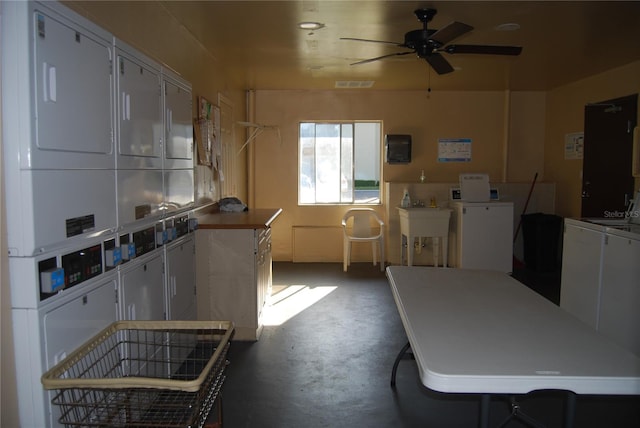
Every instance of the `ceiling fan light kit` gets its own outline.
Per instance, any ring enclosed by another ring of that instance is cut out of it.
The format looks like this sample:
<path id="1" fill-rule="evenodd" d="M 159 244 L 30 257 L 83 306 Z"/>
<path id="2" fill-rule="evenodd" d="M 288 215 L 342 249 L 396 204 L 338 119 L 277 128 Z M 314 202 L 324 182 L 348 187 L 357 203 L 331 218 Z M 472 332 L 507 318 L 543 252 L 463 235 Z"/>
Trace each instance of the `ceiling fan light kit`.
<path id="1" fill-rule="evenodd" d="M 323 23 L 310 21 L 306 21 L 298 23 L 298 28 L 305 30 L 317 30 L 323 28 L 324 28 L 325 25 Z"/>
<path id="2" fill-rule="evenodd" d="M 403 43 L 384 41 L 353 38 L 340 38 L 344 40 L 348 40 L 392 44 L 398 47 L 409 49 L 411 51 L 398 52 L 364 60 L 352 63 L 351 65 L 362 64 L 375 61 L 389 57 L 411 54 L 415 54 L 420 58 L 426 60 L 433 69 L 439 74 L 445 74 L 455 71 L 441 53 L 452 54 L 473 54 L 517 56 L 523 51 L 521 46 L 508 46 L 447 44 L 457 38 L 473 30 L 472 26 L 455 21 L 439 30 L 429 29 L 428 24 L 437 13 L 437 9 L 418 9 L 413 12 L 419 21 L 423 23 L 423 28 L 405 33 Z"/>

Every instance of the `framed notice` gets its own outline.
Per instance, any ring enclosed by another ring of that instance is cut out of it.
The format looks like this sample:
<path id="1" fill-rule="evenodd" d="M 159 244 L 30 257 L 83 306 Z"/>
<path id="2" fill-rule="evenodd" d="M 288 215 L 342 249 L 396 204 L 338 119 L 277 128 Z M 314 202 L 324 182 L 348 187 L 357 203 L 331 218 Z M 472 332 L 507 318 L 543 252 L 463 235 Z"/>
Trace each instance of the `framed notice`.
<path id="1" fill-rule="evenodd" d="M 471 147 L 472 139 L 468 138 L 440 138 L 438 141 L 438 162 L 470 162 L 472 158 L 471 155 Z"/>

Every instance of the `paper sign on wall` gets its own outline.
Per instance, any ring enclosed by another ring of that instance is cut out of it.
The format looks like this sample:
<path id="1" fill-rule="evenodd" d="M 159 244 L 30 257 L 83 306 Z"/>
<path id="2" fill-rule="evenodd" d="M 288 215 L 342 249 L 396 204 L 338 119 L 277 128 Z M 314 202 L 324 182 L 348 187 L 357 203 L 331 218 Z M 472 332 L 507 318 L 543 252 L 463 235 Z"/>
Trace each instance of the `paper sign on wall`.
<path id="1" fill-rule="evenodd" d="M 438 141 L 438 162 L 471 162 L 471 144 L 472 140 L 469 138 L 457 138 L 453 139 L 449 138 L 440 138 Z"/>
<path id="2" fill-rule="evenodd" d="M 570 133 L 565 135 L 564 158 L 567 159 L 583 159 L 584 141 L 584 132 L 579 132 L 577 133 Z"/>

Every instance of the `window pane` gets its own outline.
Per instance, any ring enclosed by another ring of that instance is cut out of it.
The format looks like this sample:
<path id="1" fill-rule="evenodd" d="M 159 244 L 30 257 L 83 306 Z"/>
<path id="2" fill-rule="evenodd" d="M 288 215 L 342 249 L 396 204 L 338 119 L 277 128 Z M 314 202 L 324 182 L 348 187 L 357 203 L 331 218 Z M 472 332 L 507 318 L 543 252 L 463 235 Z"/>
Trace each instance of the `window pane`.
<path id="1" fill-rule="evenodd" d="M 340 202 L 345 203 L 349 203 L 353 202 L 353 124 L 343 124 L 342 127 L 341 152 L 341 190 Z"/>
<path id="2" fill-rule="evenodd" d="M 355 123 L 354 154 L 354 165 L 355 199 L 355 203 L 380 203 L 380 152 L 381 130 L 380 123 L 376 122 Z"/>
<path id="3" fill-rule="evenodd" d="M 315 203 L 315 123 L 301 123 L 300 127 L 299 158 L 299 203 Z"/>
<path id="4" fill-rule="evenodd" d="M 336 124 L 318 124 L 316 127 L 316 202 L 325 203 L 335 203 L 340 201 L 340 126 Z"/>

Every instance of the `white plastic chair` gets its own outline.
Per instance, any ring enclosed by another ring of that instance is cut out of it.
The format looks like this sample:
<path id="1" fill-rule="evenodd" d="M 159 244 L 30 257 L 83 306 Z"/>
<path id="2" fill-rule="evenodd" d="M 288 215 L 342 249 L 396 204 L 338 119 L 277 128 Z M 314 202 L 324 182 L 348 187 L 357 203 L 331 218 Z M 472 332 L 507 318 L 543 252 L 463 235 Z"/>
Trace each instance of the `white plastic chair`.
<path id="1" fill-rule="evenodd" d="M 351 260 L 351 247 L 353 242 L 371 242 L 373 254 L 373 266 L 377 264 L 377 245 L 380 249 L 380 263 L 381 271 L 384 271 L 385 260 L 384 253 L 384 223 L 373 208 L 354 208 L 348 210 L 344 215 L 342 219 L 343 234 L 344 234 L 343 270 L 346 272 Z M 377 223 L 378 227 L 371 227 Z"/>

